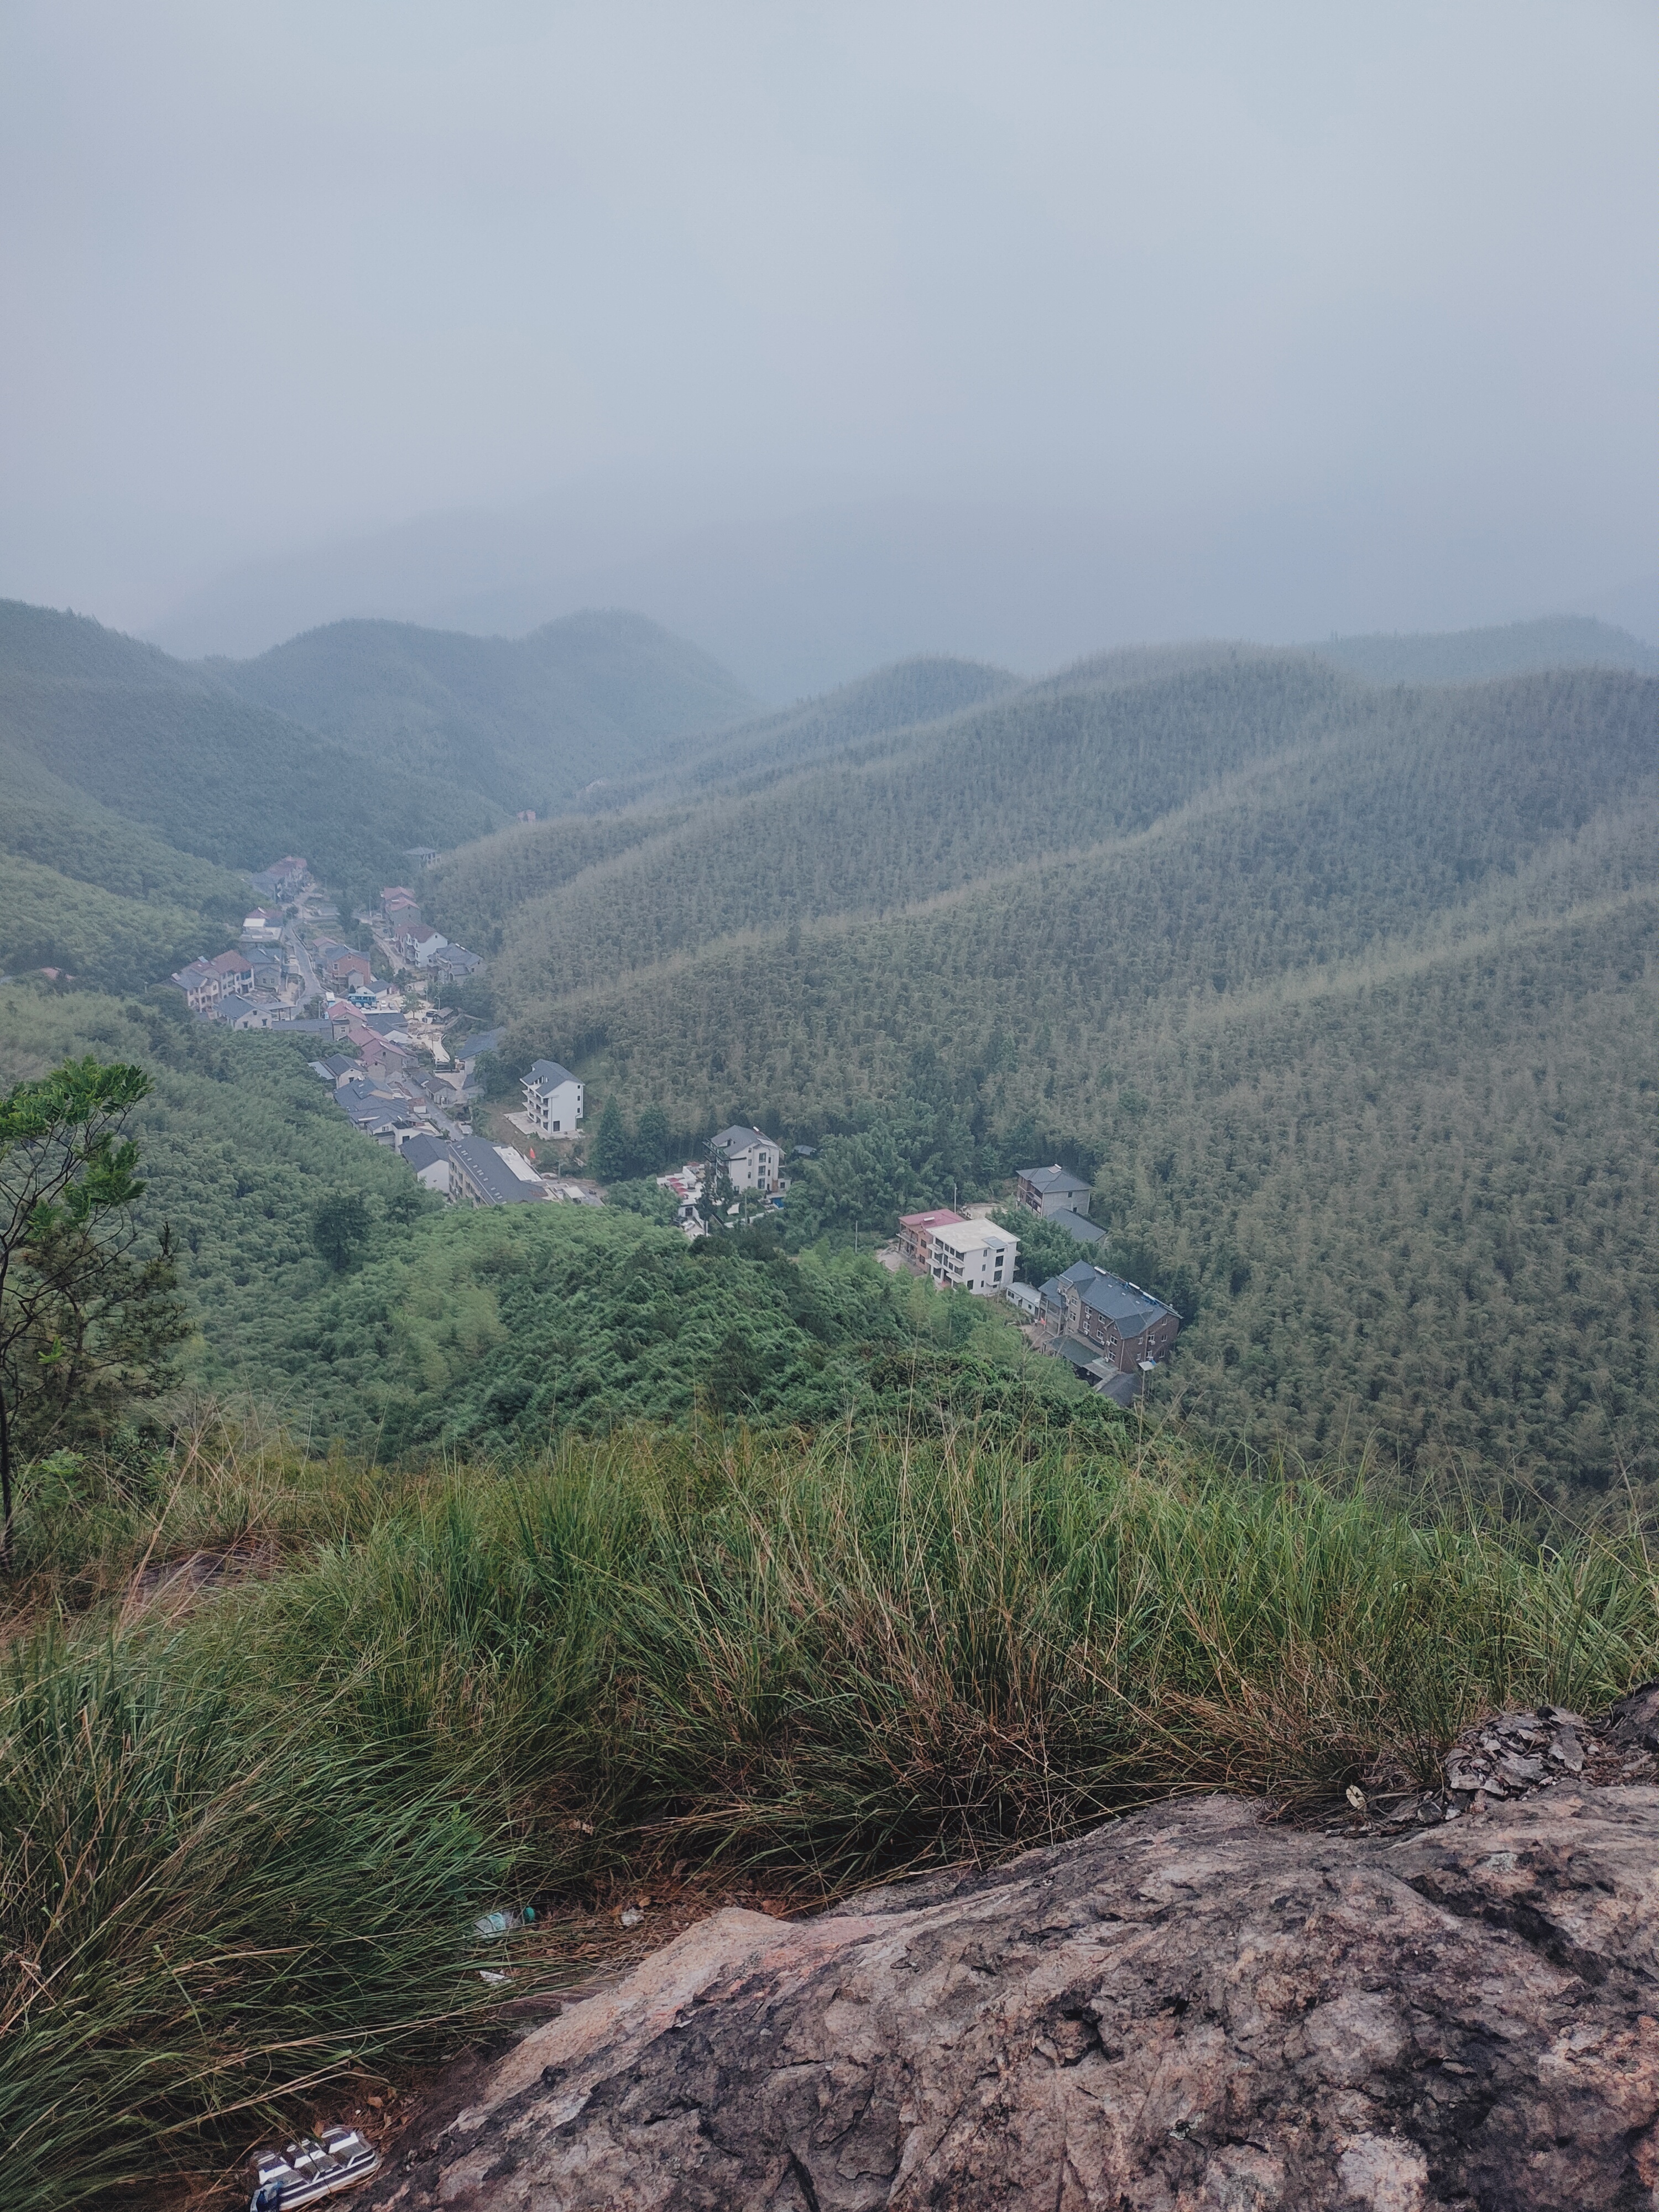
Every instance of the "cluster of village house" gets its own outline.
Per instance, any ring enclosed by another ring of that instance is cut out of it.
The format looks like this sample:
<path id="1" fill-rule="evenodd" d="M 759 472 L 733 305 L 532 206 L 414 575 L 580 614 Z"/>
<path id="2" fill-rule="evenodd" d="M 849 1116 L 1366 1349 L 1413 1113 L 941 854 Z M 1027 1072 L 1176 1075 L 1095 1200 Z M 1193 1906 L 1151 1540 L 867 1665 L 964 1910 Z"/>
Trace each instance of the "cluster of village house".
<path id="1" fill-rule="evenodd" d="M 240 945 L 210 959 L 197 959 L 171 977 L 193 1013 L 238 1030 L 292 1027 L 306 1018 L 304 1009 L 333 999 L 377 998 L 372 956 L 329 936 L 325 925 L 339 918 L 312 885 L 307 860 L 289 854 L 251 878 L 256 900 L 246 914 Z M 480 957 L 425 923 L 412 894 L 402 885 L 384 891 L 378 913 L 368 916 L 387 967 L 439 988 L 464 980 L 481 967 Z"/>
<path id="2" fill-rule="evenodd" d="M 335 1048 L 311 1063 L 356 1129 L 398 1152 L 422 1185 L 455 1203 L 487 1206 L 564 1200 L 599 1204 L 599 1191 L 520 1152 L 475 1136 L 470 1117 L 481 1089 L 477 1062 L 501 1047 L 501 1030 L 473 1035 L 451 1053 L 441 1041 L 449 1010 L 428 1003 L 430 990 L 469 976 L 482 963 L 424 922 L 415 895 L 402 885 L 386 888 L 370 924 L 385 965 L 404 979 L 395 994 L 377 985 L 372 957 L 327 934 L 338 913 L 324 902 L 302 858 L 285 856 L 251 879 L 254 896 L 239 949 L 194 963 L 172 977 L 196 1016 L 230 1025 L 326 1036 Z M 1171 1308 L 1085 1256 L 1036 1290 L 1014 1279 L 1019 1239 L 992 1219 L 988 1204 L 904 1216 L 884 1260 L 972 1296 L 1004 1297 L 1019 1310 L 1039 1348 L 1063 1359 L 1101 1393 L 1127 1404 L 1171 1345 L 1181 1324 Z M 732 1214 L 740 1214 L 750 1194 L 769 1206 L 783 1204 L 789 1182 L 780 1141 L 752 1127 L 734 1124 L 710 1139 L 706 1158 L 657 1180 L 675 1199 L 683 1231 L 692 1238 L 705 1232 L 704 1192 L 716 1166 L 730 1179 Z M 527 1139 L 564 1151 L 583 1121 L 583 1084 L 562 1064 L 539 1059 L 521 1079 L 522 1106 L 506 1118 Z M 1066 1230 L 1085 1253 L 1104 1235 L 1087 1217 L 1089 1185 L 1057 1164 L 1018 1171 L 1017 1203 Z"/>
<path id="3" fill-rule="evenodd" d="M 1079 1376 L 1121 1405 L 1131 1402 L 1173 1342 L 1181 1324 L 1174 1310 L 1146 1291 L 1084 1257 L 1036 1289 L 1014 1279 L 1019 1239 L 992 1218 L 992 1206 L 981 1204 L 902 1216 L 896 1238 L 883 1256 L 889 1263 L 973 1296 L 1004 1297 L 1023 1315 L 1039 1348 L 1067 1362 Z M 780 1141 L 750 1126 L 737 1125 L 721 1131 L 709 1142 L 709 1163 L 722 1165 L 735 1195 L 729 1210 L 738 1212 L 744 1194 L 754 1192 L 776 1204 L 787 1192 L 787 1180 Z M 1105 1233 L 1087 1218 L 1091 1187 L 1059 1164 L 1019 1170 L 1015 1181 L 1018 1206 L 1063 1228 L 1081 1248 L 1102 1243 Z M 698 1163 L 657 1180 L 677 1197 L 682 1224 L 690 1235 L 698 1233 L 706 1170 Z"/>

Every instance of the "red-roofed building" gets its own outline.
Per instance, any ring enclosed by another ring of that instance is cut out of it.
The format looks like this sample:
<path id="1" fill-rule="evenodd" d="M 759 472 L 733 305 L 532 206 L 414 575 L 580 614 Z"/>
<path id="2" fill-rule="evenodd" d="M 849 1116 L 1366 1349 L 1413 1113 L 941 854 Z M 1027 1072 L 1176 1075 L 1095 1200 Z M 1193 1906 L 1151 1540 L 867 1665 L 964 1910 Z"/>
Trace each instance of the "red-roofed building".
<path id="1" fill-rule="evenodd" d="M 184 992 L 191 1012 L 208 1012 L 228 995 L 249 995 L 252 990 L 253 972 L 250 963 L 238 951 L 228 951 L 210 960 L 198 959 L 171 977 L 173 983 Z"/>

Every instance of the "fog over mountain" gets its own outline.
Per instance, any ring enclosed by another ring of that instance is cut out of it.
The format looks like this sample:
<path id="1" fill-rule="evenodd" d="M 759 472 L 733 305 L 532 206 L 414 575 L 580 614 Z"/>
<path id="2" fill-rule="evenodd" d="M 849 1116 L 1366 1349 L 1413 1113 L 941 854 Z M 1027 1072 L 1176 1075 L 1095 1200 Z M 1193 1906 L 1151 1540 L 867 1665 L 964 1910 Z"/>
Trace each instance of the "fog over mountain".
<path id="1" fill-rule="evenodd" d="M 586 606 L 632 608 L 701 646 L 758 695 L 785 701 L 907 653 L 956 652 L 1032 672 L 1124 640 L 1459 628 L 1578 611 L 1659 638 L 1659 308 L 1646 267 L 1659 167 L 1650 112 L 1659 30 L 1651 9 L 1403 6 L 1371 19 L 1279 1 L 1257 9 L 850 6 L 811 17 L 728 4 L 699 11 L 399 9 L 242 10 L 24 3 L 0 30 L 0 258 L 10 312 L 0 436 L 0 595 L 73 607 L 184 654 L 252 654 L 321 622 L 368 615 L 514 635 Z"/>
<path id="2" fill-rule="evenodd" d="M 921 651 L 988 658 L 1033 673 L 1120 643 L 1223 635 L 1284 641 L 1379 625 L 1414 631 L 1509 620 L 1547 608 L 1559 571 L 1548 561 L 1526 565 L 1497 529 L 1478 573 L 1461 544 L 1449 554 L 1429 534 L 1399 574 L 1401 530 L 1357 531 L 1353 517 L 1333 512 L 1241 515 L 1190 536 L 1182 519 L 1125 520 L 1066 508 L 893 499 L 730 521 L 673 535 L 622 557 L 580 560 L 597 532 L 578 501 L 545 503 L 500 516 L 432 517 L 392 532 L 235 571 L 184 603 L 149 633 L 173 653 L 251 655 L 310 627 L 358 613 L 509 637 L 586 607 L 635 608 L 703 647 L 763 696 L 781 702 L 824 690 L 881 663 Z M 1659 579 L 1590 595 L 1586 609 L 1647 639 L 1659 637 Z"/>

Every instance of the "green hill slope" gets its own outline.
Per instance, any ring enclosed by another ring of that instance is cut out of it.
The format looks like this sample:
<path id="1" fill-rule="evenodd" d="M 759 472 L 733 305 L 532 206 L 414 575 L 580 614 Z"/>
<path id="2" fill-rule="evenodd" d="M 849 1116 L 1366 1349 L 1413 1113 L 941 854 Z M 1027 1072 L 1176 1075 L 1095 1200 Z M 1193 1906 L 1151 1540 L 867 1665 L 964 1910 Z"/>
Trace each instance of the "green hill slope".
<path id="1" fill-rule="evenodd" d="M 1225 1432 L 1317 1451 L 1340 1431 L 1430 1469 L 1469 1463 L 1595 1484 L 1653 1464 L 1659 1212 L 1653 1140 L 1656 886 L 1659 884 L 1659 684 L 1589 669 L 1459 690 L 1377 691 L 1298 656 L 1239 653 L 1126 681 L 1098 665 L 669 821 L 506 915 L 496 981 L 517 1056 L 550 1051 L 635 1109 L 657 1103 L 679 1127 L 769 1111 L 805 1136 L 935 1083 L 977 1129 L 1034 1126 L 1068 1136 L 1100 1164 L 1096 1210 L 1129 1272 L 1191 1286 L 1198 1310 L 1176 1364 L 1184 1403 Z"/>
<path id="2" fill-rule="evenodd" d="M 1439 634 L 1374 635 L 1332 639 L 1308 648 L 1334 667 L 1376 683 L 1458 684 L 1575 667 L 1608 667 L 1659 676 L 1659 652 L 1626 631 L 1588 617 L 1555 617 L 1495 628 Z"/>
<path id="3" fill-rule="evenodd" d="M 140 990 L 198 953 L 216 951 L 233 939 L 246 908 L 246 885 L 230 872 L 169 845 L 163 838 L 74 788 L 33 758 L 11 751 L 0 777 L 0 971 L 54 966 L 103 988 Z"/>
<path id="4" fill-rule="evenodd" d="M 481 795 L 404 773 L 380 773 L 367 761 L 279 714 L 238 698 L 200 672 L 83 618 L 0 602 L 0 777 L 23 776 L 39 793 L 45 775 L 57 790 L 142 825 L 176 849 L 234 868 L 256 867 L 283 850 L 303 852 L 331 882 L 364 884 L 403 867 L 404 848 L 479 835 L 500 820 L 499 811 Z"/>
<path id="5" fill-rule="evenodd" d="M 480 792 L 509 811 L 568 805 L 586 784 L 659 768 L 686 738 L 751 715 L 756 702 L 712 659 L 641 617 L 621 612 L 585 612 L 548 624 L 523 639 L 483 638 L 379 621 L 343 622 L 303 635 L 248 663 L 206 663 L 217 680 L 239 696 L 305 724 L 376 764 Z"/>
<path id="6" fill-rule="evenodd" d="M 1345 716 L 1372 711 L 1364 696 L 1304 659 L 1238 657 L 1133 688 L 1085 677 L 1072 690 L 1036 687 L 918 729 L 878 735 L 751 791 L 740 784 L 518 909 L 506 923 L 500 970 L 502 1003 L 521 1006 L 660 963 L 724 938 L 844 914 L 895 911 L 1039 857 L 1134 833 L 1263 754 L 1321 744 Z M 444 898 L 463 896 L 489 848 L 454 856 L 441 872 Z"/>
<path id="7" fill-rule="evenodd" d="M 352 1129 L 306 1061 L 315 1041 L 204 1028 L 184 1018 L 182 1003 L 142 1002 L 88 990 L 58 995 L 18 983 L 0 988 L 0 1091 L 83 1054 L 144 1066 L 155 1086 L 135 1119 L 147 1189 L 140 1216 L 147 1231 L 171 1224 L 185 1291 L 204 1334 L 189 1351 L 190 1380 L 210 1392 L 253 1398 L 292 1417 L 302 1433 L 327 1391 L 327 1352 L 311 1363 L 323 1370 L 308 1389 L 275 1357 L 280 1330 L 301 1328 L 313 1302 L 325 1294 L 331 1276 L 312 1243 L 310 1212 L 323 1196 L 343 1188 L 363 1193 L 374 1219 L 372 1255 L 395 1246 L 411 1219 L 438 1205 L 416 1189 L 403 1163 Z"/>
<path id="8" fill-rule="evenodd" d="M 216 926 L 202 912 L 157 900 L 128 899 L 14 854 L 0 851 L 0 971 L 20 972 L 51 967 L 70 971 L 76 980 L 111 990 L 142 992 L 198 956 L 234 942 L 240 924 Z"/>
<path id="9" fill-rule="evenodd" d="M 445 856 L 428 874 L 425 896 L 441 927 L 468 943 L 500 950 L 508 915 L 518 916 L 518 934 L 528 943 L 539 927 L 559 933 L 552 958 L 563 962 L 570 948 L 564 931 L 580 934 L 595 884 L 587 872 L 629 854 L 631 865 L 613 872 L 610 897 L 633 908 L 634 921 L 652 928 L 646 910 L 659 915 L 672 894 L 663 872 L 667 839 L 694 818 L 694 806 L 713 789 L 726 802 L 740 793 L 762 792 L 815 758 L 854 759 L 858 741 L 880 745 L 1018 688 L 1014 678 L 977 664 L 938 659 L 902 663 L 795 709 L 746 724 L 658 775 L 610 782 L 605 811 L 515 827 Z M 731 883 L 733 915 L 752 921 L 759 914 L 757 882 L 774 873 L 774 858 L 757 850 L 741 879 Z M 580 916 L 532 904 L 578 878 L 585 878 Z M 793 819 L 794 808 L 787 798 L 741 817 L 765 835 L 775 818 Z M 728 830 L 721 836 L 720 866 L 744 838 Z M 512 993 L 521 999 L 526 981 L 514 975 Z M 706 818 L 696 816 L 698 836 L 707 829 Z"/>
<path id="10" fill-rule="evenodd" d="M 1020 689 L 1017 678 L 988 665 L 942 656 L 922 656 L 892 665 L 832 691 L 745 725 L 696 752 L 654 783 L 696 792 L 714 787 L 741 787 L 878 736 L 933 723 Z"/>

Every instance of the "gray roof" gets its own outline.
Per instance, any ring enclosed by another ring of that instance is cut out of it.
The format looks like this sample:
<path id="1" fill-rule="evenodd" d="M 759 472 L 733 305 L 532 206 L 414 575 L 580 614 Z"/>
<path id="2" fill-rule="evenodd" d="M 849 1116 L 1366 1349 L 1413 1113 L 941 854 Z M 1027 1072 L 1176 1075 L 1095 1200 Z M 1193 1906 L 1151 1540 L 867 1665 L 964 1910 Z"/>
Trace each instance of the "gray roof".
<path id="1" fill-rule="evenodd" d="M 457 1050 L 455 1057 L 461 1060 L 474 1059 L 483 1054 L 498 1052 L 505 1034 L 504 1028 L 496 1028 L 474 1036 L 464 1041 Z"/>
<path id="2" fill-rule="evenodd" d="M 1029 1183 L 1042 1195 L 1055 1192 L 1087 1191 L 1091 1187 L 1086 1182 L 1074 1176 L 1058 1164 L 1050 1166 L 1021 1169 L 1017 1171 L 1019 1179 Z"/>
<path id="3" fill-rule="evenodd" d="M 1160 1319 L 1172 1314 L 1173 1310 L 1138 1287 L 1085 1261 L 1081 1261 L 1057 1279 L 1062 1284 L 1076 1284 L 1083 1304 L 1115 1324 L 1122 1338 L 1132 1340 Z"/>
<path id="4" fill-rule="evenodd" d="M 1101 1347 L 1081 1339 L 1065 1334 L 1061 1338 L 1057 1348 L 1060 1354 L 1076 1368 L 1094 1369 L 1102 1360 L 1103 1355 Z"/>
<path id="5" fill-rule="evenodd" d="M 734 1152 L 742 1152 L 758 1144 L 770 1144 L 775 1141 L 766 1137 L 763 1133 L 746 1125 L 732 1125 L 717 1134 L 710 1141 L 710 1149 L 729 1153 Z"/>
<path id="6" fill-rule="evenodd" d="M 453 1139 L 448 1149 L 452 1163 L 461 1167 L 472 1182 L 484 1194 L 486 1203 L 502 1204 L 541 1200 L 544 1194 L 518 1178 L 506 1165 L 492 1146 L 478 1139 Z"/>
<path id="7" fill-rule="evenodd" d="M 356 1127 L 369 1128 L 390 1128 L 406 1117 L 408 1102 L 392 1095 L 374 1090 L 366 1084 L 346 1083 L 337 1087 L 336 1099 Z"/>
<path id="8" fill-rule="evenodd" d="M 1070 1209 L 1062 1208 L 1046 1217 L 1055 1224 L 1064 1228 L 1079 1243 L 1093 1244 L 1104 1240 L 1106 1232 L 1086 1218 Z"/>
<path id="9" fill-rule="evenodd" d="M 1140 1394 L 1144 1386 L 1142 1378 L 1137 1374 L 1121 1373 L 1110 1376 L 1096 1385 L 1096 1395 L 1107 1398 L 1125 1410 L 1130 1407 Z"/>
<path id="10" fill-rule="evenodd" d="M 403 1158 L 416 1173 L 448 1159 L 447 1146 L 424 1133 L 420 1133 L 406 1139 L 401 1148 Z"/>
<path id="11" fill-rule="evenodd" d="M 529 1071 L 530 1079 L 540 1085 L 555 1087 L 580 1080 L 561 1064 L 545 1060 L 537 1060 Z"/>

